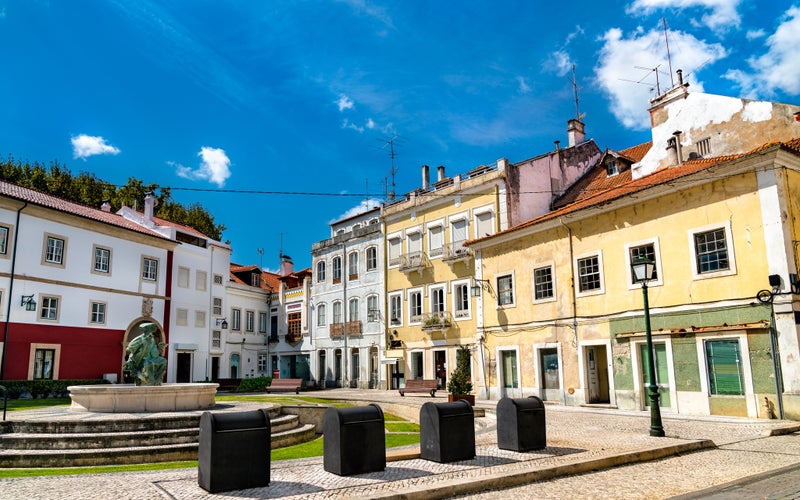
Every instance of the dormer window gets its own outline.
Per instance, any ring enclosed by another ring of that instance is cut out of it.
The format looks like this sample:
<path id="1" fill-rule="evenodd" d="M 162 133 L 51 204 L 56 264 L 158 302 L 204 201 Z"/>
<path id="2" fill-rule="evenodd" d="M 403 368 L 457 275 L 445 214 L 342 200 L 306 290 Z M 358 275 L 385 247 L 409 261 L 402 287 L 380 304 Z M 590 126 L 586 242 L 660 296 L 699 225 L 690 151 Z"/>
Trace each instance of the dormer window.
<path id="1" fill-rule="evenodd" d="M 606 162 L 606 167 L 607 175 L 608 177 L 613 176 L 618 174 L 618 168 L 617 161 L 613 159 Z"/>
<path id="2" fill-rule="evenodd" d="M 260 274 L 256 273 L 251 273 L 251 286 L 258 287 L 262 286 L 261 285 L 261 278 Z"/>

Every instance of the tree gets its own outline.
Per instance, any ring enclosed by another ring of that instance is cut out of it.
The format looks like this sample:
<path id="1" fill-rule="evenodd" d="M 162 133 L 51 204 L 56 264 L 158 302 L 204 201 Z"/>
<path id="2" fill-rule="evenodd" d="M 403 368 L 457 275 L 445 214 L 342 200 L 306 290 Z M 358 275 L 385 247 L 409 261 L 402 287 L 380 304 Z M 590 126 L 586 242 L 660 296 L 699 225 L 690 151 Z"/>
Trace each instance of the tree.
<path id="1" fill-rule="evenodd" d="M 458 348 L 456 355 L 456 368 L 451 374 L 447 386 L 449 393 L 455 395 L 465 395 L 471 393 L 473 386 L 470 380 L 470 368 L 471 352 L 469 347 L 463 345 Z"/>

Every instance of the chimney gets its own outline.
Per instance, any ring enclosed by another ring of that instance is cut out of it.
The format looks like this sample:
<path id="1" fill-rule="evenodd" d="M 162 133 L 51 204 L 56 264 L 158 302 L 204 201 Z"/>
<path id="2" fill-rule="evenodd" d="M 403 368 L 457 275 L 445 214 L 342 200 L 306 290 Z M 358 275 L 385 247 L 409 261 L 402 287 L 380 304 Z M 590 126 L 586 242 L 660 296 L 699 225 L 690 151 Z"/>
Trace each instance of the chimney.
<path id="1" fill-rule="evenodd" d="M 683 74 L 682 69 L 677 69 L 676 71 L 678 78 L 678 82 L 679 86 L 682 86 L 684 82 L 683 81 Z"/>
<path id="2" fill-rule="evenodd" d="M 109 201 L 110 200 L 103 200 L 103 201 L 100 208 L 102 212 L 110 213 L 111 209 L 111 205 Z"/>
<path id="3" fill-rule="evenodd" d="M 148 192 L 145 197 L 144 210 L 144 215 L 146 220 L 152 222 L 154 214 L 154 209 L 157 204 L 157 199 L 152 192 Z"/>
<path id="4" fill-rule="evenodd" d="M 666 146 L 667 154 L 667 161 L 669 167 L 676 166 L 678 165 L 677 148 L 676 143 L 676 137 L 670 137 L 667 141 L 667 148 Z"/>
<path id="5" fill-rule="evenodd" d="M 558 152 L 560 151 L 560 140 L 556 140 L 554 141 L 555 147 L 555 151 Z"/>
<path id="6" fill-rule="evenodd" d="M 441 165 L 437 167 L 437 182 L 440 182 L 445 179 L 445 167 Z"/>
<path id="7" fill-rule="evenodd" d="M 293 273 L 293 263 L 291 259 L 288 255 L 280 254 L 280 263 L 279 276 L 283 277 L 287 276 Z"/>
<path id="8" fill-rule="evenodd" d="M 673 134 L 675 141 L 675 145 L 677 161 L 676 165 L 682 165 L 683 161 L 682 156 L 682 151 L 680 137 L 683 131 L 677 130 Z"/>
<path id="9" fill-rule="evenodd" d="M 427 191 L 429 189 L 430 185 L 430 177 L 429 166 L 427 165 L 422 165 L 422 189 L 423 191 Z"/>
<path id="10" fill-rule="evenodd" d="M 572 147 L 585 141 L 585 137 L 584 130 L 584 124 L 580 120 L 576 119 L 572 119 L 568 121 L 568 139 L 569 147 Z"/>

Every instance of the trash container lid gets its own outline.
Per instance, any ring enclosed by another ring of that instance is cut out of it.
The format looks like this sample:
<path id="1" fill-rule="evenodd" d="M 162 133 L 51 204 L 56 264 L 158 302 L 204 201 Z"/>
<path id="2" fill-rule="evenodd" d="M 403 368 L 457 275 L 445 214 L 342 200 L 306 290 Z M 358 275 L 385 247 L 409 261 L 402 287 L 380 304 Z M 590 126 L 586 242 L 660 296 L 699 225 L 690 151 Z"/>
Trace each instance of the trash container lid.
<path id="1" fill-rule="evenodd" d="M 251 410 L 231 413 L 209 412 L 204 412 L 200 419 L 208 418 L 211 422 L 211 428 L 215 431 L 223 431 L 243 429 L 262 428 L 266 428 L 268 421 L 268 417 L 266 412 L 262 410 Z"/>
<path id="2" fill-rule="evenodd" d="M 461 400 L 450 403 L 441 403 L 425 402 L 421 408 L 421 414 L 434 415 L 438 415 L 438 417 L 447 417 L 463 415 L 473 415 L 473 409 L 469 402 L 462 400 Z"/>
<path id="3" fill-rule="evenodd" d="M 535 410 L 544 410 L 544 404 L 542 399 L 536 396 L 532 396 L 525 398 L 514 398 L 514 399 L 506 397 L 501 399 L 498 403 L 498 410 L 503 409 L 509 410 L 514 409 L 518 411 Z"/>
<path id="4" fill-rule="evenodd" d="M 341 425 L 350 424 L 359 422 L 378 421 L 383 420 L 383 411 L 377 404 L 371 403 L 371 404 L 357 407 L 341 408 L 332 407 L 325 411 L 324 419 L 333 418 Z"/>

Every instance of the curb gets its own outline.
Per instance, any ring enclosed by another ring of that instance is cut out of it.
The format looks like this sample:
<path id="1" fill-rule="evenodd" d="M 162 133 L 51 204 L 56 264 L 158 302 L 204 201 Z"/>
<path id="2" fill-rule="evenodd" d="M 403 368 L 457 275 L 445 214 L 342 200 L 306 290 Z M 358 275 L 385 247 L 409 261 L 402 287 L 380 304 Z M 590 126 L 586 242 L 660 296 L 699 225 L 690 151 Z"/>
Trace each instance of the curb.
<path id="1" fill-rule="evenodd" d="M 699 440 L 661 447 L 648 448 L 632 452 L 595 458 L 541 469 L 516 472 L 498 472 L 487 477 L 470 480 L 459 479 L 438 481 L 434 484 L 414 486 L 381 494 L 374 491 L 370 498 L 414 500 L 438 499 L 490 490 L 496 490 L 564 476 L 573 475 L 624 465 L 661 459 L 666 457 L 717 447 L 712 440 Z"/>

